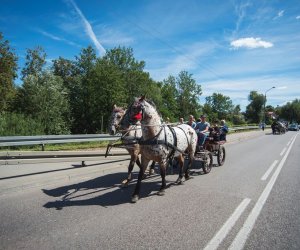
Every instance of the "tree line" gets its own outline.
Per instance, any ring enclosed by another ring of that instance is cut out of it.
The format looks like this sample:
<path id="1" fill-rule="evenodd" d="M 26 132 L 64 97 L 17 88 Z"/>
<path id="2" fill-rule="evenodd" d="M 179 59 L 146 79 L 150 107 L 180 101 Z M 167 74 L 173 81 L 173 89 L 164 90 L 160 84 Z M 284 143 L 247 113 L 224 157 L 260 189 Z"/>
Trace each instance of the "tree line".
<path id="1" fill-rule="evenodd" d="M 134 97 L 144 94 L 155 102 L 163 118 L 169 117 L 171 121 L 176 122 L 180 117 L 187 119 L 190 114 L 199 117 L 201 113 L 205 113 L 211 121 L 225 119 L 231 124 L 258 123 L 261 118 L 264 96 L 252 91 L 249 96 L 250 103 L 247 107 L 246 112 L 242 113 L 239 105 L 234 106 L 230 98 L 220 93 L 215 93 L 205 98 L 205 103 L 201 105 L 199 99 L 202 94 L 202 88 L 188 71 L 182 71 L 176 76 L 171 75 L 161 81 L 156 81 L 152 79 L 149 73 L 144 70 L 146 62 L 137 60 L 134 56 L 133 48 L 117 47 L 107 51 L 103 57 L 97 57 L 95 50 L 90 46 L 84 48 L 72 60 L 61 57 L 53 60 L 50 67 L 47 63 L 47 54 L 41 46 L 26 50 L 25 64 L 21 71 L 21 84 L 16 84 L 18 68 L 18 56 L 0 31 L 0 136 L 19 135 L 60 134 L 80 134 L 105 132 L 112 109 L 114 104 L 125 107 L 132 102 Z M 287 112 L 294 115 L 288 118 L 300 120 L 299 99 L 275 110 L 284 118 Z M 267 106 L 268 111 L 274 108 Z"/>

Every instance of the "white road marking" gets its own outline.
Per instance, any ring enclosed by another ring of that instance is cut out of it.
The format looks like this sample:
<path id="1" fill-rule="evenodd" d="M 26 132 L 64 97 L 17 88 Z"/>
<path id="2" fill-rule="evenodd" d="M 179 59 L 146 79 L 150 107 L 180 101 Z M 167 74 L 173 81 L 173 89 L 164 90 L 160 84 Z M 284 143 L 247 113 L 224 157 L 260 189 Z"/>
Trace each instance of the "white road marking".
<path id="1" fill-rule="evenodd" d="M 231 229 L 239 218 L 250 202 L 252 200 L 248 198 L 245 198 L 235 210 L 234 212 L 229 218 L 223 225 L 221 228 L 205 247 L 204 250 L 213 250 L 217 249 L 223 240 L 230 231 Z"/>
<path id="2" fill-rule="evenodd" d="M 268 177 L 271 172 L 278 162 L 278 160 L 275 160 L 265 173 L 261 179 L 263 181 L 265 181 Z"/>
<path id="3" fill-rule="evenodd" d="M 285 153 L 286 149 L 286 147 L 281 151 L 280 156 L 281 156 Z"/>
<path id="4" fill-rule="evenodd" d="M 264 190 L 258 200 L 242 227 L 232 243 L 229 248 L 231 250 L 242 250 L 245 244 L 247 239 L 251 232 L 254 226 L 255 222 L 259 215 L 267 199 L 282 168 L 288 156 L 296 138 L 296 136 L 295 136 L 286 153 L 280 162 L 276 170 L 272 176 L 269 182 L 266 186 Z"/>

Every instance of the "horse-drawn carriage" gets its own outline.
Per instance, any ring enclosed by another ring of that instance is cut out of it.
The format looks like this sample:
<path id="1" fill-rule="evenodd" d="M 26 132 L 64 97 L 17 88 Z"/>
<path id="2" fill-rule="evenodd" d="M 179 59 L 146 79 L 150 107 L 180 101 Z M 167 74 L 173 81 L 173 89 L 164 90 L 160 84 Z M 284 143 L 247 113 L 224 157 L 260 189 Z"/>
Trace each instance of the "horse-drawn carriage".
<path id="1" fill-rule="evenodd" d="M 160 174 L 162 178 L 162 185 L 157 195 L 163 195 L 166 188 L 166 181 L 165 179 L 167 166 L 171 159 L 176 158 L 179 164 L 179 176 L 175 183 L 178 184 L 183 184 L 183 176 L 186 180 L 190 179 L 190 175 L 189 170 L 191 167 L 193 160 L 203 163 L 202 168 L 205 173 L 209 173 L 212 167 L 213 161 L 213 155 L 217 156 L 219 165 L 223 165 L 225 158 L 225 150 L 223 146 L 223 142 L 208 138 L 203 148 L 198 151 L 196 149 L 198 138 L 194 129 L 190 126 L 186 124 L 181 124 L 177 126 L 173 127 L 162 123 L 159 115 L 154 104 L 145 100 L 145 97 L 137 98 L 126 110 L 122 111 L 122 119 L 116 109 L 113 113 L 112 117 L 116 117 L 115 121 L 110 123 L 115 132 L 116 127 L 120 128 L 126 134 L 132 131 L 134 125 L 136 130 L 141 132 L 140 136 L 135 135 L 135 139 L 130 144 L 133 148 L 131 154 L 131 161 L 128 170 L 127 184 L 131 178 L 131 173 L 134 163 L 139 161 L 138 154 L 141 154 L 140 169 L 136 186 L 132 198 L 132 202 L 138 202 L 141 183 L 146 169 L 150 161 L 157 162 L 160 168 Z M 136 126 L 135 118 L 140 115 L 140 125 Z M 184 158 L 189 159 L 184 169 Z M 125 136 L 122 140 L 126 140 Z M 119 123 L 116 123 L 117 119 Z M 124 146 L 129 146 L 128 144 Z"/>
<path id="2" fill-rule="evenodd" d="M 220 132 L 216 130 L 219 128 L 210 128 L 209 130 L 210 132 L 204 143 L 203 147 L 197 147 L 197 151 L 196 149 L 194 160 L 197 162 L 195 163 L 200 162 L 202 168 L 204 173 L 206 173 L 206 174 L 210 172 L 213 165 L 213 156 L 216 156 L 219 167 L 220 166 L 224 165 L 226 153 L 224 145 L 226 141 L 227 140 L 222 140 L 222 137 L 220 140 Z"/>
<path id="3" fill-rule="evenodd" d="M 274 121 L 271 126 L 272 130 L 272 133 L 275 134 L 284 134 L 287 130 L 285 124 L 282 124 L 284 123 L 278 121 Z"/>

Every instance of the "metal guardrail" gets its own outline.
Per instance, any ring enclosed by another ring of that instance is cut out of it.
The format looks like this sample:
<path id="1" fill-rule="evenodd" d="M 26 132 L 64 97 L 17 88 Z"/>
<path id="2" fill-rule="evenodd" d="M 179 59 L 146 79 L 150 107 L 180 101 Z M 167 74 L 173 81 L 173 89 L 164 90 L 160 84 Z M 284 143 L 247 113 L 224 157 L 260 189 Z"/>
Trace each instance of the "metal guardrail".
<path id="1" fill-rule="evenodd" d="M 231 132 L 235 132 L 243 130 L 251 130 L 260 129 L 258 125 L 256 126 L 245 126 L 235 127 L 229 128 L 230 133 Z M 267 128 L 271 126 L 269 126 L 264 127 Z"/>
<path id="2" fill-rule="evenodd" d="M 106 134 L 80 134 L 78 135 L 51 135 L 29 136 L 6 136 L 0 137 L 0 147 L 18 146 L 27 145 L 41 145 L 43 149 L 46 144 L 56 144 L 65 143 L 78 142 L 101 141 L 110 141 L 119 139 L 121 135 L 116 135 L 114 136 Z M 242 126 L 240 127 L 235 127 L 229 128 L 229 132 L 235 132 L 243 130 L 248 130 L 259 129 L 259 126 Z"/>
<path id="3" fill-rule="evenodd" d="M 120 137 L 119 135 L 115 136 L 110 135 L 106 134 L 82 134 L 78 135 L 52 135 L 30 136 L 8 136 L 0 137 L 0 147 L 18 146 L 27 145 L 41 145 L 43 150 L 44 150 L 44 146 L 47 144 L 55 144 L 75 142 L 79 142 L 100 141 L 110 141 L 119 139 Z"/>

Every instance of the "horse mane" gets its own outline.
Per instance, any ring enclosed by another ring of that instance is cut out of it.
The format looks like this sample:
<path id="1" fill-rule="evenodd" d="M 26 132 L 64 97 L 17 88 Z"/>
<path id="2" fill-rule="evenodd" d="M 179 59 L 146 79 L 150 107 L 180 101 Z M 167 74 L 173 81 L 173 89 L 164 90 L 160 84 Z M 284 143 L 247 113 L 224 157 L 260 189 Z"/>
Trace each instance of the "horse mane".
<path id="1" fill-rule="evenodd" d="M 114 112 L 119 112 L 126 111 L 121 107 L 115 107 L 113 111 Z"/>

